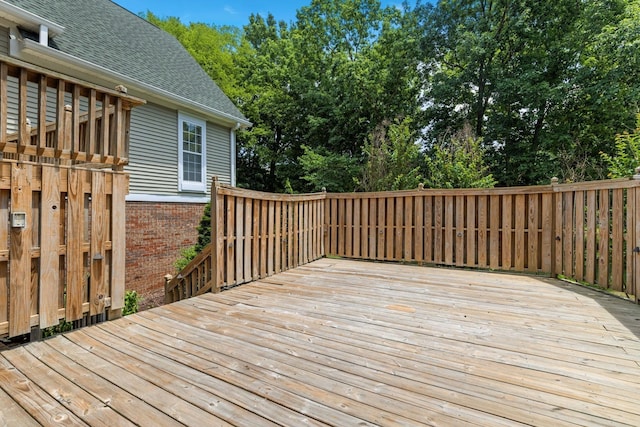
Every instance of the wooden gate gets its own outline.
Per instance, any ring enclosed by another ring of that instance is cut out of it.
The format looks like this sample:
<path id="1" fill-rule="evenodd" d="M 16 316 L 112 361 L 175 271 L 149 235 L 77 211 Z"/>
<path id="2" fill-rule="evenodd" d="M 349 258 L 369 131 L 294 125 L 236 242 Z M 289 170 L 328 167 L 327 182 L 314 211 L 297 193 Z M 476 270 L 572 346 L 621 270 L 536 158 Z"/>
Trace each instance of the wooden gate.
<path id="1" fill-rule="evenodd" d="M 68 321 L 118 315 L 124 303 L 125 223 L 125 197 L 128 191 L 128 177 L 122 170 L 128 161 L 128 133 L 131 108 L 145 102 L 120 92 L 97 86 L 9 59 L 2 59 L 0 66 L 0 336 L 16 336 L 29 333 L 32 327 L 44 328 L 58 324 L 61 319 Z"/>
<path id="2" fill-rule="evenodd" d="M 122 308 L 124 297 L 124 263 L 125 259 L 124 222 L 125 197 L 128 187 L 127 175 L 121 172 L 79 169 L 16 163 L 1 163 L 0 168 L 0 335 L 16 336 L 27 333 L 35 326 L 44 328 L 58 324 L 60 319 L 71 321 L 104 313 L 105 309 L 116 310 Z M 22 227 L 21 218 L 25 220 Z"/>

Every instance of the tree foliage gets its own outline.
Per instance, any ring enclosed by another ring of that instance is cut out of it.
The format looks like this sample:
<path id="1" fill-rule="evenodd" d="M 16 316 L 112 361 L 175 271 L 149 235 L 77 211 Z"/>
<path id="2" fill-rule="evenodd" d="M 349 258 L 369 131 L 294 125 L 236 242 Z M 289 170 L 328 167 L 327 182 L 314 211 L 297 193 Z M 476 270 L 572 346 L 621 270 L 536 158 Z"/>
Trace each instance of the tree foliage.
<path id="1" fill-rule="evenodd" d="M 360 189 L 364 191 L 380 191 L 414 189 L 422 182 L 421 166 L 423 158 L 415 137 L 415 133 L 411 131 L 410 120 L 406 119 L 401 122 L 397 122 L 390 125 L 382 124 L 378 126 L 370 136 L 368 141 L 364 148 L 367 159 L 361 175 Z"/>
<path id="2" fill-rule="evenodd" d="M 436 186 L 519 185 L 546 182 L 552 176 L 575 180 L 604 178 L 619 150 L 620 136 L 633 130 L 640 99 L 640 0 L 444 0 L 383 8 L 379 0 L 314 0 L 298 10 L 295 20 L 285 24 L 272 15 L 251 15 L 243 29 L 199 23 L 182 24 L 177 18 L 159 18 L 149 13 L 146 18 L 177 37 L 254 125 L 237 134 L 237 185 L 260 190 L 306 192 L 326 188 L 332 191 L 405 188 L 414 186 L 420 176 Z"/>
<path id="3" fill-rule="evenodd" d="M 496 183 L 485 162 L 484 151 L 481 144 L 482 139 L 474 136 L 471 126 L 467 124 L 449 138 L 444 138 L 431 147 L 427 162 L 426 186 L 430 188 L 484 188 L 493 187 Z"/>
<path id="4" fill-rule="evenodd" d="M 602 157 L 608 166 L 609 177 L 614 178 L 618 178 L 629 177 L 635 173 L 636 168 L 640 167 L 640 114 L 637 117 L 637 125 L 635 131 L 631 132 L 626 132 L 616 135 L 615 142 L 615 151 L 613 155 L 605 153 L 601 153 Z"/>

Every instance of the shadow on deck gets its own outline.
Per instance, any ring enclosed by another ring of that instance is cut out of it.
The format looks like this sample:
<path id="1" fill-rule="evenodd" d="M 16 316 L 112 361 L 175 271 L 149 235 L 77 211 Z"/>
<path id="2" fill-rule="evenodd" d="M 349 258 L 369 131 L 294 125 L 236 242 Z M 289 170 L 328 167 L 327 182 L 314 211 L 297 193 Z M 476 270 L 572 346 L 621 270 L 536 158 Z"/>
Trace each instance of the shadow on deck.
<path id="1" fill-rule="evenodd" d="M 606 295 L 552 279 L 330 259 L 324 259 L 226 292 L 189 299 L 1 353 L 0 362 L 0 424 L 13 425 L 175 425 L 381 425 L 542 425 L 640 425 L 640 406 L 636 395 L 640 387 L 640 307 Z"/>

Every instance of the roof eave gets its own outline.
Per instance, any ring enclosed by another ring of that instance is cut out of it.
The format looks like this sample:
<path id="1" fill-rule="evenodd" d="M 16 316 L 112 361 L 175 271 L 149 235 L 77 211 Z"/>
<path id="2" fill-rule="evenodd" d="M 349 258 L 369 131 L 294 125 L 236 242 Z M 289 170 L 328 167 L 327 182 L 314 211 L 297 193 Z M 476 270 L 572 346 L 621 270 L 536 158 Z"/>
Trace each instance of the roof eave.
<path id="1" fill-rule="evenodd" d="M 211 119 L 225 123 L 231 126 L 238 126 L 243 128 L 250 127 L 252 123 L 245 118 L 236 116 L 210 107 L 133 78 L 108 69 L 102 66 L 27 39 L 21 40 L 11 40 L 10 55 L 31 63 L 35 58 L 44 59 L 60 68 L 56 70 L 62 72 L 70 67 L 82 72 L 116 84 L 123 84 L 130 89 L 134 89 L 143 94 L 150 94 L 156 97 L 185 108 L 194 110 Z"/>
<path id="2" fill-rule="evenodd" d="M 54 36 L 64 32 L 64 27 L 54 22 L 39 16 L 33 13 L 2 0 L 0 0 L 0 11 L 2 11 L 4 18 L 25 28 L 36 32 L 41 25 L 47 27 L 49 36 Z"/>

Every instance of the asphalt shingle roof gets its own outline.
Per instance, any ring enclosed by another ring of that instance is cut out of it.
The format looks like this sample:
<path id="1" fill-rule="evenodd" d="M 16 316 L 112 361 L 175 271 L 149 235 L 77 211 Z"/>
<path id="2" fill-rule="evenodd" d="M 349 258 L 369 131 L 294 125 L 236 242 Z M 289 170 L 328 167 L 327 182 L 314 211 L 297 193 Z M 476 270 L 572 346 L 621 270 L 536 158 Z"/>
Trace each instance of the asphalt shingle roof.
<path id="1" fill-rule="evenodd" d="M 217 110 L 242 120 L 246 120 L 239 110 L 174 37 L 143 19 L 109 0 L 5 0 L 5 1 L 65 27 L 64 32 L 54 37 L 55 45 L 59 50 L 160 89 Z"/>

